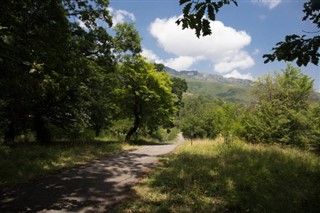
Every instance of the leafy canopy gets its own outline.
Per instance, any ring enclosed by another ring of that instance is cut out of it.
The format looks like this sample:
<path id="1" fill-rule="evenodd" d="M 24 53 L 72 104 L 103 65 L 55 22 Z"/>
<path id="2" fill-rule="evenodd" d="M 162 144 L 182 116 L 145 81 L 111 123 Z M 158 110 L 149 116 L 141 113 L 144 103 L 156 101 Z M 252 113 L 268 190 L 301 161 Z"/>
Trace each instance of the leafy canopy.
<path id="1" fill-rule="evenodd" d="M 160 126 L 164 126 L 170 124 L 177 109 L 175 106 L 176 99 L 172 92 L 172 82 L 168 74 L 164 72 L 158 72 L 153 63 L 147 62 L 142 56 L 127 56 L 123 58 L 123 62 L 118 66 L 117 73 L 119 81 L 119 87 L 114 90 L 119 99 L 119 103 L 123 113 L 125 116 L 134 120 L 133 125 L 127 134 L 126 140 L 130 140 L 131 136 L 141 127 L 145 127 L 152 131 L 157 129 Z"/>

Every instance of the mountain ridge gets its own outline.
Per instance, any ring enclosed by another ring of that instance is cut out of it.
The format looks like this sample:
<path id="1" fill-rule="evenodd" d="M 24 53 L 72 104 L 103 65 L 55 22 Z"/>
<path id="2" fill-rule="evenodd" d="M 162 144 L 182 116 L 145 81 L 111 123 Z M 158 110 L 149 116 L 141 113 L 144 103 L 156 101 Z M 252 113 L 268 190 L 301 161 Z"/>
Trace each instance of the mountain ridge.
<path id="1" fill-rule="evenodd" d="M 223 77 L 222 75 L 214 74 L 203 73 L 198 71 L 194 70 L 191 71 L 187 70 L 178 71 L 172 68 L 165 66 L 164 68 L 167 73 L 172 76 L 186 78 L 194 80 L 198 80 L 210 82 L 223 83 L 232 83 L 230 84 L 236 83 L 243 84 L 247 86 L 252 86 L 253 82 L 252 80 L 235 78 L 232 77 L 230 78 Z"/>

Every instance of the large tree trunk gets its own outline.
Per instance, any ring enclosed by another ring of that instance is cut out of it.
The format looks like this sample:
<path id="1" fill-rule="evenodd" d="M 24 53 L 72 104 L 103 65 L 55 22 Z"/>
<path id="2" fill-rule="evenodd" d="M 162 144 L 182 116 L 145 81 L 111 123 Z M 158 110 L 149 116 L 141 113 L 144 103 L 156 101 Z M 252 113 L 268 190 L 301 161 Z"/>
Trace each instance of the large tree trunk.
<path id="1" fill-rule="evenodd" d="M 5 131 L 4 138 L 4 144 L 11 147 L 14 146 L 14 142 L 15 136 L 16 133 L 14 124 L 11 122 L 8 126 Z"/>
<path id="2" fill-rule="evenodd" d="M 133 127 L 131 127 L 126 136 L 125 141 L 126 142 L 128 142 L 131 138 L 134 133 L 136 133 L 136 132 L 140 126 L 141 122 L 140 107 L 137 107 L 134 111 L 134 123 Z"/>
<path id="3" fill-rule="evenodd" d="M 41 115 L 35 115 L 34 120 L 34 127 L 36 132 L 36 136 L 37 140 L 39 143 L 44 145 L 49 144 L 52 142 L 51 134 L 49 130 L 46 125 L 45 121 Z"/>

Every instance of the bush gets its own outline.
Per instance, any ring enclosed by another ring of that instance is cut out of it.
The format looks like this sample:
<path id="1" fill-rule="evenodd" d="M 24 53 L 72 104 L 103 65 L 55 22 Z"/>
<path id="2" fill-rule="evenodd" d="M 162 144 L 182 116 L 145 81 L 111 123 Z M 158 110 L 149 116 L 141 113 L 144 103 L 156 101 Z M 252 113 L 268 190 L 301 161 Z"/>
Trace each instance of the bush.
<path id="1" fill-rule="evenodd" d="M 177 136 L 180 131 L 179 129 L 175 128 L 168 129 L 160 128 L 152 134 L 150 136 L 154 139 L 156 139 L 161 142 L 169 142 L 174 140 Z"/>
<path id="2" fill-rule="evenodd" d="M 255 106 L 247 111 L 246 116 L 243 117 L 242 122 L 242 127 L 239 135 L 247 140 L 247 141 L 255 143 L 259 142 L 266 143 L 277 143 L 287 145 L 292 145 L 300 147 L 308 148 L 312 146 L 314 142 L 319 140 L 320 138 L 318 133 L 320 128 L 319 122 L 314 121 L 318 110 L 312 111 L 308 100 L 312 91 L 313 81 L 299 70 L 289 65 L 281 74 L 276 72 L 274 76 L 269 75 L 257 81 L 253 93 L 257 99 Z"/>

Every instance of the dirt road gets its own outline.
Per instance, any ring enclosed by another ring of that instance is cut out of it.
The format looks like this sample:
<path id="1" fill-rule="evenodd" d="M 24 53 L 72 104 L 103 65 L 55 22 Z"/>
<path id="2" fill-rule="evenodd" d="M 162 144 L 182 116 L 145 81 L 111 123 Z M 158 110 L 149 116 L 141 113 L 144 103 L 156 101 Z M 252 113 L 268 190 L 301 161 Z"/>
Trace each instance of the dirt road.
<path id="1" fill-rule="evenodd" d="M 178 143 L 170 145 L 157 145 L 145 146 L 131 151 L 127 151 L 117 155 L 92 162 L 79 167 L 74 168 L 46 178 L 28 183 L 18 185 L 10 188 L 0 189 L 0 212 L 83 212 L 87 213 L 96 212 L 107 212 L 110 206 L 120 200 L 126 197 L 131 187 L 145 174 L 156 165 L 158 156 L 170 153 L 178 145 L 184 141 L 180 134 Z"/>

